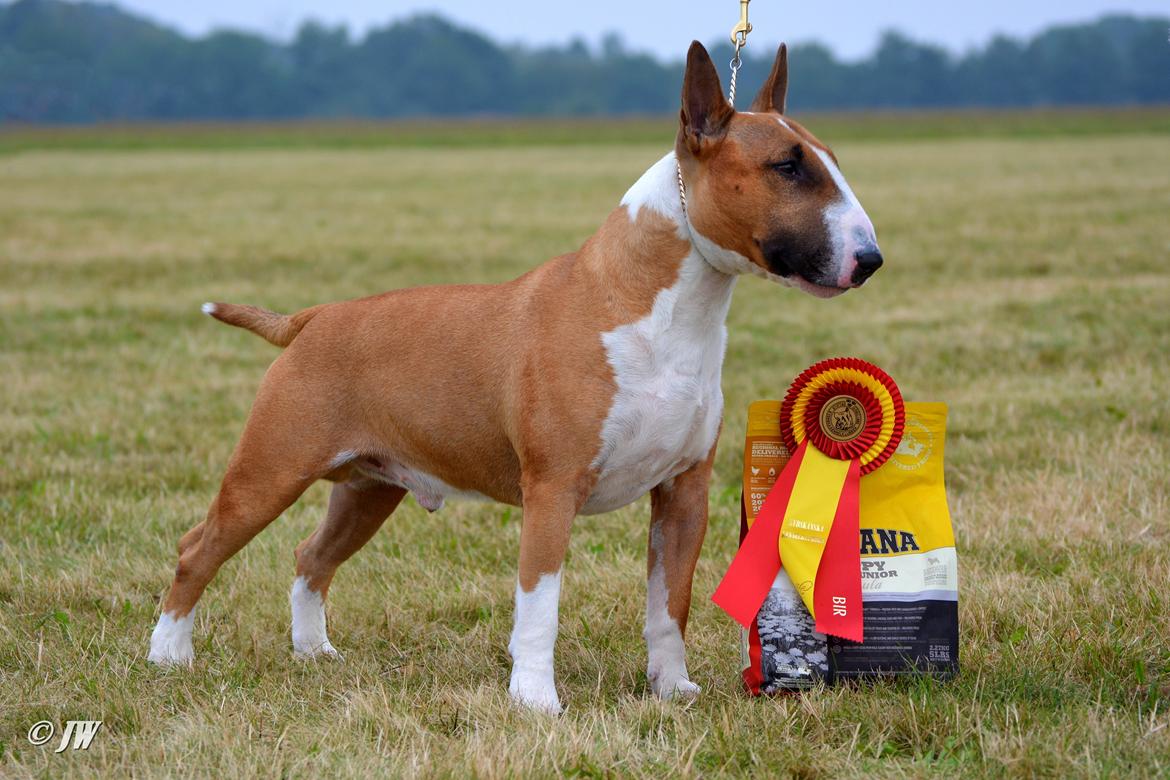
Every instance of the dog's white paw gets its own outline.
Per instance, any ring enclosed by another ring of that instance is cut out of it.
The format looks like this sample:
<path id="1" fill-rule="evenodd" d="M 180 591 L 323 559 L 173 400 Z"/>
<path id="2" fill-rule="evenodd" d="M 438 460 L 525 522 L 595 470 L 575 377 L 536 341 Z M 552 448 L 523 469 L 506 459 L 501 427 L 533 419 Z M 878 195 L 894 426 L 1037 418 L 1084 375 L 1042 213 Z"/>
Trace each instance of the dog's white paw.
<path id="1" fill-rule="evenodd" d="M 299 659 L 309 659 L 321 657 L 343 660 L 341 655 L 331 644 L 326 633 L 326 618 L 323 599 L 318 592 L 310 590 L 306 577 L 296 577 L 290 593 L 290 601 L 292 620 L 292 637 L 294 656 Z"/>
<path id="2" fill-rule="evenodd" d="M 169 613 L 162 614 L 151 636 L 151 646 L 147 661 L 160 666 L 192 665 L 194 658 L 192 640 L 193 618 L 193 610 L 185 616 L 177 619 Z"/>
<path id="3" fill-rule="evenodd" d="M 697 697 L 701 691 L 700 686 L 688 679 L 686 671 L 682 669 L 669 671 L 665 670 L 653 671 L 648 671 L 648 677 L 651 688 L 656 697 L 664 701 L 674 699 L 691 700 Z"/>
<path id="4" fill-rule="evenodd" d="M 339 661 L 344 661 L 344 657 L 326 640 L 318 644 L 298 643 L 294 641 L 294 657 L 303 660 L 308 660 L 316 658 L 327 658 Z"/>
<path id="5" fill-rule="evenodd" d="M 514 668 L 510 679 L 509 693 L 514 702 L 526 708 L 552 715 L 559 715 L 563 710 L 555 686 L 552 674 L 519 670 Z"/>

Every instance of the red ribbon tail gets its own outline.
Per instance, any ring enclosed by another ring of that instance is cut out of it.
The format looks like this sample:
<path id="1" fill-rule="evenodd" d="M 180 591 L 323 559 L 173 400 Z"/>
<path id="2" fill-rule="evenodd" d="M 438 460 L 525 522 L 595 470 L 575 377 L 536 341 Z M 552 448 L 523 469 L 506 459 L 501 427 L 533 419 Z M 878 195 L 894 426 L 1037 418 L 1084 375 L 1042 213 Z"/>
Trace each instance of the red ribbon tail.
<path id="1" fill-rule="evenodd" d="M 758 613 L 780 569 L 779 536 L 783 519 L 807 444 L 801 444 L 780 474 L 777 481 L 768 494 L 755 520 L 727 571 L 712 597 L 713 601 L 743 627 L 748 628 Z"/>
<path id="2" fill-rule="evenodd" d="M 861 570 L 859 543 L 859 506 L 860 462 L 854 458 L 850 464 L 816 577 L 814 595 L 817 631 L 857 642 L 863 641 Z"/>

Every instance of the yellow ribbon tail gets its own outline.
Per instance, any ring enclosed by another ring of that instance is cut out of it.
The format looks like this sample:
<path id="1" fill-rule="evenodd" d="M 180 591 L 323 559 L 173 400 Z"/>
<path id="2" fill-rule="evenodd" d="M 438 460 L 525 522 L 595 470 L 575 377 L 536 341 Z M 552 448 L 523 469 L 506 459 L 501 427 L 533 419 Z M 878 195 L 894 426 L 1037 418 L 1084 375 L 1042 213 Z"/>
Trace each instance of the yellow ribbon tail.
<path id="1" fill-rule="evenodd" d="M 817 574 L 850 467 L 850 461 L 831 458 L 812 447 L 807 447 L 789 499 L 780 531 L 779 548 L 782 565 L 811 614 L 815 617 L 814 594 Z"/>

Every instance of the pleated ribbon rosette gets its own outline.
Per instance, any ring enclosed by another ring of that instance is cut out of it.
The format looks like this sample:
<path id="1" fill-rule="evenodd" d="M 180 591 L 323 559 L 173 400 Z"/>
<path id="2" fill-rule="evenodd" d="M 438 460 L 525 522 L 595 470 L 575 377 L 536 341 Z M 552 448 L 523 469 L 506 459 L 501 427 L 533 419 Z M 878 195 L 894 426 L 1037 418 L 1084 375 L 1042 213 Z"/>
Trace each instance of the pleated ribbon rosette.
<path id="1" fill-rule="evenodd" d="M 780 433 L 792 455 L 773 486 L 712 599 L 745 629 L 754 620 L 782 566 L 813 617 L 818 632 L 860 642 L 863 638 L 859 533 L 859 490 L 861 478 L 882 466 L 896 450 L 905 426 L 903 397 L 891 377 L 875 365 L 856 358 L 835 358 L 817 363 L 800 374 L 790 387 L 781 407 Z"/>

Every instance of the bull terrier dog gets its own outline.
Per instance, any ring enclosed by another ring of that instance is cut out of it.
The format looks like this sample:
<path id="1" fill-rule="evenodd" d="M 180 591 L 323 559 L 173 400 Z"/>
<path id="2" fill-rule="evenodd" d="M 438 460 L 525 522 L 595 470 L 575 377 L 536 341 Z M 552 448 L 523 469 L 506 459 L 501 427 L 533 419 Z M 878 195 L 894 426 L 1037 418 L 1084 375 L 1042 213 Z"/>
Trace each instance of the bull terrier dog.
<path id="1" fill-rule="evenodd" d="M 211 317 L 252 331 L 285 350 L 268 369 L 218 492 L 204 520 L 180 538 L 175 576 L 151 640 L 149 660 L 161 664 L 190 664 L 194 606 L 218 568 L 321 478 L 335 482 L 325 519 L 295 550 L 296 568 L 291 594 L 293 650 L 298 656 L 337 655 L 327 636 L 324 603 L 336 568 L 367 543 L 408 492 L 427 510 L 437 510 L 447 496 L 474 496 L 523 507 L 512 638 L 510 695 L 525 706 L 554 713 L 562 710 L 553 673 L 562 567 L 574 518 L 618 509 L 651 494 L 645 631 L 649 685 L 659 698 L 696 696 L 700 688 L 689 679 L 684 650 L 693 574 L 707 527 L 709 481 L 722 418 L 721 370 L 727 340 L 725 323 L 737 277 L 749 273 L 826 299 L 863 284 L 882 264 L 872 224 L 845 180 L 830 149 L 785 114 L 788 72 L 784 45 L 750 111 L 738 112 L 727 101 L 708 52 L 696 41 L 688 52 L 676 146 L 633 185 L 599 230 L 581 246 L 508 283 L 410 288 L 358 300 L 319 305 L 288 316 L 249 306 L 215 303 L 203 306 Z"/>

